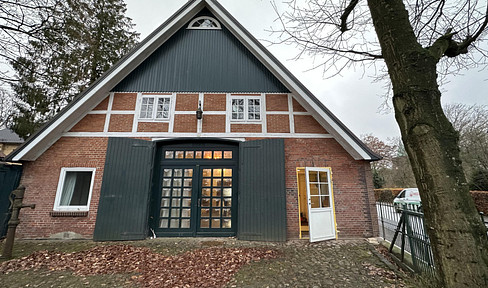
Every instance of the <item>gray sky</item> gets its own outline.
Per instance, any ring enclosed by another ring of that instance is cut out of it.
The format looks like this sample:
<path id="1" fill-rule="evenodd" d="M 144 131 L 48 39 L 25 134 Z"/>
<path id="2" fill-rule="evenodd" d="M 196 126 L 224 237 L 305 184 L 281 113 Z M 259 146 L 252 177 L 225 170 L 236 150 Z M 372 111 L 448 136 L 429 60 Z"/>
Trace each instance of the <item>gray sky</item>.
<path id="1" fill-rule="evenodd" d="M 269 0 L 248 0 L 244 1 L 228 0 L 219 0 L 221 4 L 256 38 L 260 40 L 287 68 L 349 128 L 358 136 L 370 133 L 384 140 L 388 137 L 396 137 L 400 135 L 393 113 L 378 113 L 380 107 L 384 100 L 382 96 L 385 92 L 384 83 L 373 83 L 372 78 L 374 71 L 364 74 L 361 69 L 344 71 L 341 75 L 325 80 L 320 69 L 308 71 L 314 64 L 314 60 L 310 58 L 298 60 L 290 60 L 299 53 L 294 47 L 287 45 L 270 45 L 261 39 L 271 40 L 277 39 L 278 35 L 273 35 L 266 31 L 273 27 L 280 27 L 274 21 L 277 17 L 271 5 Z M 445 85 L 441 86 L 443 103 L 460 102 L 459 103 L 488 105 L 488 71 L 465 71 L 462 76 L 450 77 Z M 136 25 L 135 30 L 141 33 L 141 41 L 182 6 L 187 0 L 124 0 L 127 4 L 127 16 L 131 18 Z"/>

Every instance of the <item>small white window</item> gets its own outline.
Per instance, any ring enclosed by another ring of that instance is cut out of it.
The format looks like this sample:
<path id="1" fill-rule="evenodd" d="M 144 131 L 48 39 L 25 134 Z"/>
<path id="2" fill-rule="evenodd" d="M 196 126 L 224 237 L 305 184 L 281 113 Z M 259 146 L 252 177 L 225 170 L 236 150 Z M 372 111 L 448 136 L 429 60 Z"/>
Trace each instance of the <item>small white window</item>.
<path id="1" fill-rule="evenodd" d="M 54 211 L 88 211 L 90 203 L 95 173 L 96 169 L 94 168 L 62 168 L 58 184 L 54 206 Z"/>
<path id="2" fill-rule="evenodd" d="M 141 119 L 154 120 L 152 119 L 159 120 L 169 120 L 170 116 L 170 110 L 171 96 L 143 96 L 142 99 L 140 109 L 139 118 Z"/>
<path id="3" fill-rule="evenodd" d="M 221 29 L 220 23 L 215 19 L 211 17 L 207 16 L 200 16 L 202 17 L 198 17 L 191 21 L 189 25 L 188 24 L 188 29 Z"/>
<path id="4" fill-rule="evenodd" d="M 261 121 L 261 97 L 231 97 L 231 110 L 232 108 L 231 116 L 231 120 L 236 121 Z"/>

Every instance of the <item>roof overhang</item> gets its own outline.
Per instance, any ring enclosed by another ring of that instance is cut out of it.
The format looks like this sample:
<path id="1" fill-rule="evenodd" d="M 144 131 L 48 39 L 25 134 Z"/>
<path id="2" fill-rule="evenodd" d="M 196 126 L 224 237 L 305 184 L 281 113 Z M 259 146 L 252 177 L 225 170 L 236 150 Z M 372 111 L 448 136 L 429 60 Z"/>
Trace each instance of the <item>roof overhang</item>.
<path id="1" fill-rule="evenodd" d="M 20 147 L 8 157 L 8 161 L 34 161 L 76 123 L 104 99 L 113 88 L 157 49 L 202 9 L 206 7 L 213 13 L 218 20 L 226 26 L 233 35 L 239 39 L 252 54 L 258 59 L 291 91 L 298 102 L 313 114 L 315 118 L 355 160 L 378 160 L 379 156 L 375 154 L 370 150 L 341 122 L 295 77 L 255 38 L 229 13 L 215 0 L 194 0 L 188 2 L 116 64 L 103 75 L 44 126 L 34 134 Z"/>

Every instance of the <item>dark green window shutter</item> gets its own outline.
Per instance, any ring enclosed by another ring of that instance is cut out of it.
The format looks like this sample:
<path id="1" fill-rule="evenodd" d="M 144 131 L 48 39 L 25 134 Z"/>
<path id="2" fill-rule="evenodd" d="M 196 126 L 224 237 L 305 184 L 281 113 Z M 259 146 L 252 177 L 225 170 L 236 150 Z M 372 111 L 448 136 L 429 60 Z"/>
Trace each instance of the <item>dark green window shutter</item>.
<path id="1" fill-rule="evenodd" d="M 240 170 L 239 183 L 238 238 L 242 240 L 281 241 L 286 241 L 286 199 L 285 176 L 285 164 L 284 143 L 284 139 L 266 139 L 240 143 Z"/>
<path id="2" fill-rule="evenodd" d="M 134 240 L 145 239 L 147 234 L 148 208 L 149 204 L 152 175 L 153 159 L 153 142 L 127 138 L 109 138 L 99 204 L 98 208 L 96 224 L 94 234 L 94 240 L 98 241 L 121 240 Z"/>

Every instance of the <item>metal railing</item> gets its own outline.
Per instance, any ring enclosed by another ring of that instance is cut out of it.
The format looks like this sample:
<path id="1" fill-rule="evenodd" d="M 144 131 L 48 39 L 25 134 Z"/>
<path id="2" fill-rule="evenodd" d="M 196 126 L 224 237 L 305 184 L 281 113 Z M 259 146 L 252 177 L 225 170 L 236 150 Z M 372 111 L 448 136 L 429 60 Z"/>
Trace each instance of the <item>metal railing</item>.
<path id="1" fill-rule="evenodd" d="M 392 202 L 376 202 L 380 232 L 380 237 L 391 243 L 389 250 L 391 254 L 395 248 L 401 250 L 397 253 L 393 253 L 393 256 L 403 263 L 407 265 L 416 272 L 429 274 L 434 277 L 435 271 L 434 260 L 429 238 L 426 233 L 424 222 L 424 215 L 420 206 L 416 205 L 403 205 L 397 208 Z M 488 218 L 483 213 L 479 213 L 484 224 L 488 227 Z M 394 255 L 399 254 L 399 258 Z"/>
<path id="2" fill-rule="evenodd" d="M 423 213 L 420 206 L 416 205 L 404 205 L 396 207 L 392 203 L 384 202 L 377 202 L 378 217 L 380 229 L 380 236 L 391 243 L 389 251 L 392 253 L 395 246 L 400 250 L 399 261 L 406 264 L 411 267 L 414 271 L 422 273 L 427 273 L 433 276 L 435 267 L 429 238 L 425 232 Z M 408 254 L 406 258 L 405 251 Z"/>

